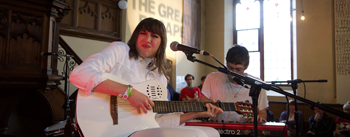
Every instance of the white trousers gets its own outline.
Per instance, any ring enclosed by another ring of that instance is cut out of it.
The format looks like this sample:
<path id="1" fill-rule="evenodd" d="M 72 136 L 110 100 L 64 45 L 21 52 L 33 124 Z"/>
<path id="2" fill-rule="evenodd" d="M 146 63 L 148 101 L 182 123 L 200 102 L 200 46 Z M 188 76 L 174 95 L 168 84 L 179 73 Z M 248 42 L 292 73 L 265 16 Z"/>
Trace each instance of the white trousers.
<path id="1" fill-rule="evenodd" d="M 184 126 L 180 127 L 174 127 L 154 128 L 137 131 L 129 137 L 220 137 L 220 135 L 216 129 L 210 127 L 194 126 Z"/>

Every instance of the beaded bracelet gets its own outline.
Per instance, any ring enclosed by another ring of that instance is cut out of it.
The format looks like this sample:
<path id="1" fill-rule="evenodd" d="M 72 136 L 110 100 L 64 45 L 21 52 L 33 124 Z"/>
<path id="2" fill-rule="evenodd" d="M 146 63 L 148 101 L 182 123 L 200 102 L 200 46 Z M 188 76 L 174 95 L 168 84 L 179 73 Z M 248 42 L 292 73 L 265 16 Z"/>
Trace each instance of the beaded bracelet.
<path id="1" fill-rule="evenodd" d="M 131 92 L 132 88 L 132 86 L 131 85 L 127 85 L 127 89 L 125 93 L 124 92 L 124 96 L 123 94 L 119 94 L 119 98 L 120 97 L 126 100 L 127 99 L 134 94 Z"/>

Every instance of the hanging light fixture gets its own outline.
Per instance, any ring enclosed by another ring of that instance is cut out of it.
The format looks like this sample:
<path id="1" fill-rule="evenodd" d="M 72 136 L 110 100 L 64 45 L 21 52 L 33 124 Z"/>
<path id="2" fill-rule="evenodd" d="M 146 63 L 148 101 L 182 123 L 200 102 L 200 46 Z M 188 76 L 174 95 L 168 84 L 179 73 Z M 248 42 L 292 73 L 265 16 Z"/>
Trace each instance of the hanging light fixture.
<path id="1" fill-rule="evenodd" d="M 305 20 L 304 11 L 305 10 L 302 10 L 301 19 L 301 20 Z"/>
<path id="2" fill-rule="evenodd" d="M 301 16 L 301 20 L 305 20 L 305 18 L 304 13 L 302 0 L 301 1 L 301 5 L 302 11 Z"/>

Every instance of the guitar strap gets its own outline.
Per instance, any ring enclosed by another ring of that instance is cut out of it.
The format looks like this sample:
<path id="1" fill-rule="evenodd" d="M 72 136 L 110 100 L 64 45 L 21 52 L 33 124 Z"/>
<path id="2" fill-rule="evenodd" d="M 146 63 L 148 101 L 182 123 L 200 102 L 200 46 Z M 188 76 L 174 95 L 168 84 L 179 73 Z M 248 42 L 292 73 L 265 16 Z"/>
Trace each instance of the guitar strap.
<path id="1" fill-rule="evenodd" d="M 110 100 L 110 113 L 113 121 L 113 125 L 118 125 L 118 109 L 117 100 L 117 96 L 111 95 Z"/>

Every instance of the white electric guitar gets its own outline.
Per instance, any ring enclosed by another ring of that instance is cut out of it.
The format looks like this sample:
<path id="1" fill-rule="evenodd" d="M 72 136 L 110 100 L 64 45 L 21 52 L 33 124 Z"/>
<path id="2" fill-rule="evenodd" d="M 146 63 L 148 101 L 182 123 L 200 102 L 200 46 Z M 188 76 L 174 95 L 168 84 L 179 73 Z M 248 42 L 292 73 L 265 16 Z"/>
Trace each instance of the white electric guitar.
<path id="1" fill-rule="evenodd" d="M 81 131 L 85 137 L 126 137 L 136 131 L 151 128 L 155 128 L 159 127 L 158 123 L 155 120 L 155 115 L 157 111 L 162 113 L 169 112 L 195 112 L 206 111 L 205 102 L 194 102 L 172 101 L 167 101 L 167 89 L 160 81 L 154 80 L 150 80 L 136 85 L 132 84 L 133 88 L 146 95 L 154 101 L 155 105 L 147 114 L 138 114 L 136 110 L 128 101 L 115 96 L 95 92 L 89 96 L 85 95 L 84 91 L 80 90 L 78 92 L 76 104 L 76 119 Z M 233 103 L 228 103 L 218 102 L 213 104 L 221 108 L 225 111 L 235 111 L 242 114 L 253 114 L 251 104 L 241 102 Z M 109 79 L 122 84 L 128 85 L 130 83 L 109 73 L 102 74 Z"/>

